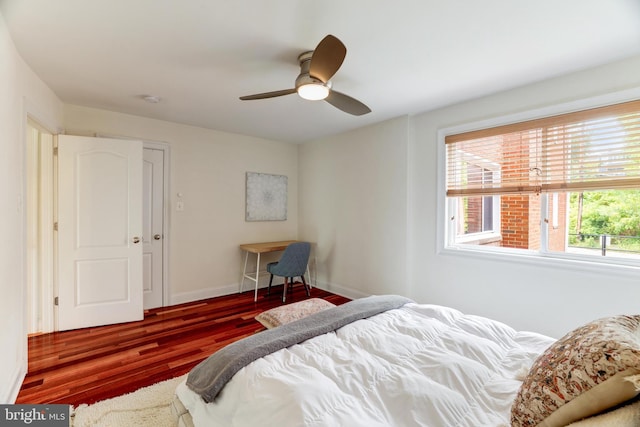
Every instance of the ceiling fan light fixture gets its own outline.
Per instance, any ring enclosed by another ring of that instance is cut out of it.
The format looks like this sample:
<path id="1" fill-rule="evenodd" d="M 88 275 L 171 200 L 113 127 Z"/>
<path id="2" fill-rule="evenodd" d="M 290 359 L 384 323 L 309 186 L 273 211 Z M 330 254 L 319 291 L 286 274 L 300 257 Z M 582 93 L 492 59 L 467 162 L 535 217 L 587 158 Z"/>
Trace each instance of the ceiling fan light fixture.
<path id="1" fill-rule="evenodd" d="M 297 91 L 300 97 L 307 100 L 322 100 L 326 98 L 329 94 L 329 87 L 323 84 L 317 83 L 307 83 L 297 87 Z"/>
<path id="2" fill-rule="evenodd" d="M 301 53 L 298 57 L 300 72 L 296 79 L 294 88 L 255 94 L 254 95 L 240 96 L 240 100 L 256 100 L 283 96 L 296 93 L 305 100 L 324 100 L 340 110 L 353 115 L 358 116 L 370 113 L 371 109 L 361 102 L 345 94 L 332 90 L 331 80 L 342 64 L 346 54 L 346 48 L 342 42 L 334 36 L 328 34 L 317 46 L 315 50 Z"/>

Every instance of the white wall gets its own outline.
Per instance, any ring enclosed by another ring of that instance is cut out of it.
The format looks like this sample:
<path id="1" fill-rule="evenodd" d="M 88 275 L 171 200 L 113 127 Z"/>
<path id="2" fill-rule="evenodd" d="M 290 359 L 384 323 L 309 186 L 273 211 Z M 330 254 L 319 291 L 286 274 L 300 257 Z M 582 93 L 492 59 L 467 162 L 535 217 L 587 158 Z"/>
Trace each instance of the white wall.
<path id="1" fill-rule="evenodd" d="M 580 324 L 604 316 L 623 313 L 640 313 L 640 271 L 622 272 L 618 269 L 604 273 L 581 266 L 518 262 L 513 259 L 498 260 L 457 255 L 444 255 L 436 253 L 437 216 L 438 202 L 436 181 L 438 145 L 437 132 L 443 128 L 555 105 L 640 87 L 640 56 L 628 60 L 523 87 L 420 115 L 412 118 L 413 138 L 411 142 L 414 190 L 411 195 L 414 206 L 410 231 L 413 240 L 410 244 L 413 264 L 411 296 L 421 301 L 454 306 L 468 312 L 491 316 L 521 329 L 533 330 L 559 337 Z"/>
<path id="2" fill-rule="evenodd" d="M 568 102 L 640 86 L 640 56 L 628 60 L 550 80 L 407 118 L 394 120 L 302 146 L 300 150 L 300 162 L 305 172 L 300 177 L 300 222 L 301 238 L 315 239 L 321 244 L 318 270 L 326 286 L 350 295 L 393 293 L 406 295 L 419 302 L 449 305 L 467 312 L 493 317 L 517 328 L 537 331 L 557 337 L 585 321 L 612 314 L 640 312 L 637 302 L 640 298 L 640 271 L 634 271 L 617 274 L 604 274 L 576 266 L 539 264 L 463 256 L 438 254 L 438 189 L 437 184 L 438 130 L 453 126 Z M 371 222 L 368 215 L 375 215 Z"/>
<path id="3" fill-rule="evenodd" d="M 243 255 L 237 246 L 242 243 L 294 239 L 298 237 L 298 166 L 296 145 L 227 133 L 91 108 L 66 105 L 64 125 L 68 133 L 114 135 L 166 142 L 170 147 L 170 224 L 169 257 L 170 300 L 172 304 L 236 292 L 240 280 Z M 287 221 L 245 222 L 245 175 L 247 171 L 286 175 L 288 179 L 288 212 Z M 176 193 L 181 193 L 185 211 L 175 211 Z M 246 281 L 245 290 L 251 288 L 252 282 Z"/>
<path id="4" fill-rule="evenodd" d="M 27 367 L 25 281 L 25 215 L 24 211 L 25 189 L 23 173 L 25 165 L 25 139 L 26 115 L 29 114 L 48 127 L 57 128 L 62 118 L 62 105 L 55 95 L 38 79 L 18 55 L 6 27 L 4 19 L 0 13 L 0 153 L 0 237 L 0 305 L 0 403 L 13 402 L 18 392 Z"/>
<path id="5" fill-rule="evenodd" d="M 390 285 L 398 294 L 408 293 L 406 244 L 407 220 L 406 216 L 407 196 L 407 159 L 408 121 L 406 117 L 392 120 L 300 146 L 300 218 L 300 238 L 317 243 L 315 260 L 318 286 L 351 297 L 355 297 L 388 292 Z"/>

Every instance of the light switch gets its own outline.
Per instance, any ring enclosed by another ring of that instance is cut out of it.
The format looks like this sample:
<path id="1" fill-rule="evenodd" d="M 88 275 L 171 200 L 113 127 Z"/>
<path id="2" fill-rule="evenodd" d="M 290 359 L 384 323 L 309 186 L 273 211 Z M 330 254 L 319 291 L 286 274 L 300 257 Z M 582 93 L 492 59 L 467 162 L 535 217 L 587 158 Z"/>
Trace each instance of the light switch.
<path id="1" fill-rule="evenodd" d="M 177 201 L 176 206 L 176 211 L 183 211 L 184 209 L 184 202 L 182 201 Z"/>

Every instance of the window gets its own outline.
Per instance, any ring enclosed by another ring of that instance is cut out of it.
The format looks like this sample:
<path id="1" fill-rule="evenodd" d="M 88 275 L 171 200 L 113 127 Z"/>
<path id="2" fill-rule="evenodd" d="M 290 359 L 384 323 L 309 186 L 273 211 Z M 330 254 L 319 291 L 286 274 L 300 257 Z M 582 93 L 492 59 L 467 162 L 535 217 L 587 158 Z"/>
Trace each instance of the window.
<path id="1" fill-rule="evenodd" d="M 456 207 L 456 213 L 455 229 L 456 242 L 477 243 L 482 243 L 486 244 L 490 241 L 495 241 L 499 235 L 499 213 L 500 207 L 499 198 L 492 196 L 469 196 L 462 197 Z M 461 178 L 469 184 L 492 185 L 499 181 L 499 165 L 491 162 L 487 159 L 482 159 L 472 156 L 468 156 L 460 162 Z"/>
<path id="2" fill-rule="evenodd" d="M 566 252 L 573 253 L 595 255 L 628 259 L 640 259 L 640 216 L 638 212 L 640 208 L 640 190 L 628 189 L 616 190 L 591 191 L 568 193 L 568 227 Z"/>
<path id="3" fill-rule="evenodd" d="M 483 248 L 500 247 L 553 256 L 613 256 L 640 263 L 640 100 L 528 121 L 445 136 L 446 159 L 447 233 L 446 244 L 450 246 Z"/>

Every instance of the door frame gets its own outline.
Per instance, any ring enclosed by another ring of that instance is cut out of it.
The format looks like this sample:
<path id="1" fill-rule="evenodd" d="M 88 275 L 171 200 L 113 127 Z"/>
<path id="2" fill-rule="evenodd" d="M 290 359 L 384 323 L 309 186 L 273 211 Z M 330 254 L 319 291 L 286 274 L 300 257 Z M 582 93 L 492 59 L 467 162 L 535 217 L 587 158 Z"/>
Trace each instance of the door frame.
<path id="1" fill-rule="evenodd" d="M 47 289 L 41 288 L 43 300 L 42 309 L 42 332 L 53 332 L 56 328 L 55 324 L 56 318 L 53 298 L 57 291 L 56 262 L 55 241 L 56 237 L 53 231 L 53 223 L 56 219 L 56 193 L 55 189 L 57 177 L 56 164 L 54 160 L 53 150 L 57 143 L 57 135 L 64 132 L 57 118 L 48 115 L 36 104 L 27 97 L 22 98 L 22 122 L 20 139 L 22 143 L 22 163 L 23 169 L 21 187 L 22 191 L 20 196 L 18 208 L 23 215 L 22 234 L 23 270 L 22 305 L 24 313 L 23 320 L 23 330 L 25 353 L 26 358 L 27 337 L 29 334 L 27 314 L 32 301 L 27 300 L 26 280 L 28 264 L 27 235 L 27 229 L 30 225 L 26 207 L 26 200 L 30 197 L 27 185 L 28 175 L 27 158 L 28 154 L 27 145 L 29 122 L 36 125 L 40 131 L 52 136 L 54 142 L 50 147 L 46 147 L 41 160 L 48 163 L 44 172 L 51 180 L 50 184 L 41 189 L 43 193 L 39 196 L 40 200 L 47 199 L 52 201 L 52 206 L 45 206 L 46 211 L 44 216 L 50 221 L 49 228 L 46 233 L 51 233 L 53 241 L 42 242 L 38 249 L 40 259 L 44 261 L 44 265 L 39 265 L 40 275 L 49 283 L 42 283 L 38 285 L 47 285 Z M 50 301 L 48 306 L 46 300 Z"/>
<path id="2" fill-rule="evenodd" d="M 56 144 L 56 136 L 29 116 L 27 123 L 27 132 L 33 129 L 38 132 L 38 140 L 32 140 L 28 135 L 26 139 L 27 167 L 25 171 L 27 176 L 25 198 L 26 226 L 31 233 L 26 235 L 27 242 L 31 238 L 31 244 L 36 248 L 27 253 L 26 260 L 28 271 L 26 282 L 28 288 L 26 301 L 27 311 L 29 318 L 28 324 L 39 327 L 36 329 L 28 328 L 28 333 L 52 332 L 54 327 L 55 261 L 54 257 L 55 235 L 54 229 L 55 217 L 54 194 L 56 187 L 54 165 L 54 148 Z"/>

